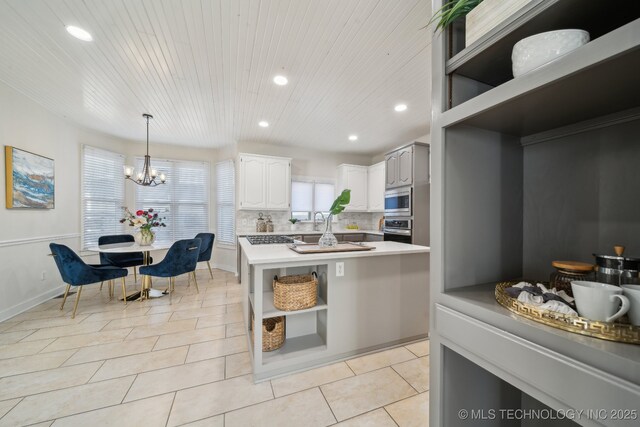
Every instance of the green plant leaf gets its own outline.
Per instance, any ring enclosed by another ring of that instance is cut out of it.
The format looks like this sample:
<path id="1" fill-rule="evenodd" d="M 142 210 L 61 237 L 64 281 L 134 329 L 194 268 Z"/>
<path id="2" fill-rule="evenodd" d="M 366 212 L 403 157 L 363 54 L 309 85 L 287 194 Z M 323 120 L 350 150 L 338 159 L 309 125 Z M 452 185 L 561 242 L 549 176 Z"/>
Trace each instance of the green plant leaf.
<path id="1" fill-rule="evenodd" d="M 335 200 L 332 205 L 329 212 L 333 215 L 337 215 L 343 211 L 344 211 L 346 205 L 350 204 L 350 189 L 345 189 Z"/>
<path id="2" fill-rule="evenodd" d="M 445 4 L 433 14 L 432 18 L 428 22 L 426 26 L 436 23 L 435 30 L 443 30 L 457 19 L 465 16 L 475 7 L 483 1 L 481 0 L 451 0 Z"/>

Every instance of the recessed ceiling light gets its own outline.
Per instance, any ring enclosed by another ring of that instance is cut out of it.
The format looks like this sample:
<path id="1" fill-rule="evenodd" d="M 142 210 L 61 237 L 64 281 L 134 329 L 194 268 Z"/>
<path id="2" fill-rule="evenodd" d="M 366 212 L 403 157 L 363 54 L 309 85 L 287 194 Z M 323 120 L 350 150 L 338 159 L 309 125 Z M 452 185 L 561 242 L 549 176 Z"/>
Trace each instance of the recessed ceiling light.
<path id="1" fill-rule="evenodd" d="M 85 41 L 89 42 L 93 40 L 93 39 L 90 33 L 83 29 L 78 27 L 69 25 L 70 26 L 66 26 L 66 28 L 67 32 L 76 38 Z"/>
<path id="2" fill-rule="evenodd" d="M 347 138 L 351 141 L 355 141 L 358 140 L 358 136 L 356 135 L 351 135 Z"/>
<path id="3" fill-rule="evenodd" d="M 278 75 L 273 78 L 274 83 L 282 86 L 287 84 L 288 83 L 288 79 L 284 76 L 280 75 Z"/>
<path id="4" fill-rule="evenodd" d="M 400 112 L 405 111 L 407 109 L 407 105 L 405 104 L 399 104 L 394 107 L 394 109 L 395 111 Z"/>
<path id="5" fill-rule="evenodd" d="M 269 126 L 269 123 L 266 121 L 261 121 L 257 124 L 259 124 L 259 126 L 265 128 Z"/>

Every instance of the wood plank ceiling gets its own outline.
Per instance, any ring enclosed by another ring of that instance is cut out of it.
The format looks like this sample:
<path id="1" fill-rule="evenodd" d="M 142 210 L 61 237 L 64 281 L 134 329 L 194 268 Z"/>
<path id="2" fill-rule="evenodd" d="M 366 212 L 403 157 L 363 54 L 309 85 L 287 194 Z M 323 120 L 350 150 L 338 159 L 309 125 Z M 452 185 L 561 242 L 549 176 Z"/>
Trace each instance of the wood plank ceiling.
<path id="1" fill-rule="evenodd" d="M 430 0 L 16 0 L 0 0 L 0 80 L 52 111 L 83 126 L 128 139 L 144 140 L 144 121 L 140 114 L 147 112 L 156 116 L 151 125 L 151 141 L 205 147 L 217 147 L 241 141 L 254 141 L 346 152 L 374 153 L 428 133 L 430 116 L 430 31 L 423 28 L 430 15 Z M 66 24 L 80 26 L 92 34 L 94 42 L 76 40 L 65 31 Z M 276 86 L 271 79 L 279 73 L 290 79 L 287 86 Z M 398 114 L 392 107 L 398 103 L 406 103 L 409 110 Z M 346 140 L 349 134 L 358 134 L 357 143 Z M 262 119 L 271 123 L 267 129 L 257 126 Z"/>

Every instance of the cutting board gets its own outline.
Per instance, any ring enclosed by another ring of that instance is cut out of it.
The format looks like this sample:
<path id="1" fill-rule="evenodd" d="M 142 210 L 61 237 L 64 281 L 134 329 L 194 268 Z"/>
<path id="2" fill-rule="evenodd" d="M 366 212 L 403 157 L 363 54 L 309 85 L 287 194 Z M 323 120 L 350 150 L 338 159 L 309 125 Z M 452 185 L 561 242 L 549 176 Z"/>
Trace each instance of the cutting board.
<path id="1" fill-rule="evenodd" d="M 290 249 L 300 254 L 308 254 L 327 253 L 340 252 L 363 251 L 368 251 L 376 248 L 372 246 L 366 246 L 354 243 L 343 242 L 337 244 L 337 246 L 329 248 L 322 248 L 317 244 L 305 244 L 287 245 L 289 249 Z"/>

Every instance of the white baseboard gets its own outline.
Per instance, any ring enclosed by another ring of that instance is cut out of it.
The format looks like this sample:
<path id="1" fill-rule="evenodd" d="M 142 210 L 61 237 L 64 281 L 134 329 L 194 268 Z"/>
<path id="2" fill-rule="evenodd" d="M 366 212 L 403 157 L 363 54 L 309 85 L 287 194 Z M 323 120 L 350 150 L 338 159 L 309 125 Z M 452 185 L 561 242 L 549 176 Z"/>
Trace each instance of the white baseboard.
<path id="1" fill-rule="evenodd" d="M 66 286 L 67 285 L 63 285 L 47 291 L 39 295 L 4 310 L 0 312 L 0 321 L 7 320 L 40 304 L 53 298 L 64 293 Z"/>

